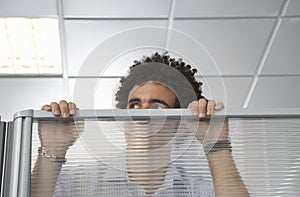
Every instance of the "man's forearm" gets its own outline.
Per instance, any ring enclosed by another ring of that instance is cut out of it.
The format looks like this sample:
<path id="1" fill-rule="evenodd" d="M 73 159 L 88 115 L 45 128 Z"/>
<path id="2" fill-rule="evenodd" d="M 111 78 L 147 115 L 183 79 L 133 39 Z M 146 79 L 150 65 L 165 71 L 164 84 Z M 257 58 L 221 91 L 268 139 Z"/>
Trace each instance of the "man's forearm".
<path id="1" fill-rule="evenodd" d="M 240 197 L 249 196 L 249 194 L 237 170 L 235 165 L 231 154 L 230 149 L 224 149 L 214 152 L 210 152 L 207 156 L 214 184 L 215 192 L 217 197 L 225 196 L 229 196 L 231 197 L 236 196 Z"/>
<path id="2" fill-rule="evenodd" d="M 62 163 L 51 161 L 49 158 L 45 157 L 39 155 L 32 173 L 31 180 L 31 196 L 52 196 L 53 190 L 54 190 L 57 179 L 58 176 L 61 170 L 62 164 Z"/>

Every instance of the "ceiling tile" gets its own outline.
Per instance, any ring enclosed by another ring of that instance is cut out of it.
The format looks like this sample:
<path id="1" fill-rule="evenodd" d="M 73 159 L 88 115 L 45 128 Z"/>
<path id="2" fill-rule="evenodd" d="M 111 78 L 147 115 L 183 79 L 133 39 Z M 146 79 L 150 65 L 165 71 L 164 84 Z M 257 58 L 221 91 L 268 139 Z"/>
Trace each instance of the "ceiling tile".
<path id="1" fill-rule="evenodd" d="M 18 0 L 1 0 L 0 3 L 0 16 L 3 17 L 8 17 L 12 16 L 13 17 L 58 17 L 56 3 L 58 1 L 50 0 L 41 0 L 43 1 L 37 0 L 28 0 L 24 1 Z"/>
<path id="2" fill-rule="evenodd" d="M 300 16 L 300 1 L 298 0 L 290 0 L 290 2 L 285 15 L 288 16 Z"/>
<path id="3" fill-rule="evenodd" d="M 259 78 L 258 82 L 248 107 L 250 108 L 271 107 L 277 108 L 290 107 L 300 107 L 300 101 L 299 103 L 300 97 L 300 77 L 286 77 L 280 76 L 282 77 L 263 77 Z"/>
<path id="4" fill-rule="evenodd" d="M 175 51 L 198 67 L 202 75 L 250 75 L 254 74 L 260 60 L 272 28 L 274 21 L 273 19 L 262 19 L 258 20 L 252 19 L 233 19 L 229 20 L 174 20 L 173 30 L 170 34 L 170 41 L 168 47 L 171 51 Z"/>
<path id="5" fill-rule="evenodd" d="M 169 16 L 170 2 L 172 0 L 163 0 L 165 1 L 158 0 L 154 0 L 150 1 L 146 0 L 121 0 L 123 1 L 115 0 L 84 0 L 86 1 L 78 0 L 64 0 L 64 14 L 67 18 L 71 17 L 80 18 L 78 17 L 89 18 L 145 18 L 149 17 L 154 18 L 165 18 Z"/>
<path id="6" fill-rule="evenodd" d="M 246 17 L 271 16 L 275 16 L 278 14 L 282 0 L 263 0 L 265 1 L 257 0 L 250 0 L 252 1 L 246 0 L 176 0 L 175 12 L 174 16 L 177 17 Z"/>
<path id="7" fill-rule="evenodd" d="M 203 90 L 203 94 L 207 99 L 211 99 L 216 101 L 217 102 L 222 102 L 225 104 L 225 108 L 241 108 L 243 105 L 244 100 L 250 85 L 251 79 L 251 77 L 225 77 L 221 78 L 215 77 L 209 77 L 205 78 L 199 78 L 199 81 L 203 81 L 203 85 L 202 90 Z"/>
<path id="8" fill-rule="evenodd" d="M 126 60 L 126 54 L 134 53 L 139 54 L 141 53 L 136 51 L 142 51 L 142 52 L 151 50 L 154 51 L 165 47 L 166 35 L 167 20 L 92 20 L 88 21 L 82 20 L 67 20 L 65 24 L 66 36 L 66 43 L 67 61 L 69 76 L 101 76 L 105 75 L 112 76 L 123 76 L 125 72 L 132 63 L 132 59 L 136 59 L 136 57 L 131 57 L 130 62 Z M 122 62 L 122 65 L 116 65 L 117 61 Z"/>
<path id="9" fill-rule="evenodd" d="M 300 74 L 300 58 L 299 54 L 300 48 L 300 18 L 289 18 L 287 19 L 283 19 L 279 30 L 276 36 L 273 44 L 269 53 L 262 72 L 264 74 Z"/>

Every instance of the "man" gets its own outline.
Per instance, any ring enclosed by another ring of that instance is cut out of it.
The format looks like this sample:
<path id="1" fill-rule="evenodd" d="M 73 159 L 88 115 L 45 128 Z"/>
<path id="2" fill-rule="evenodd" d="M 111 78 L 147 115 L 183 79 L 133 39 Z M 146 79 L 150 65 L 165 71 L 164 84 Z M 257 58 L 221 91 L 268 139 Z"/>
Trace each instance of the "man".
<path id="1" fill-rule="evenodd" d="M 148 109 L 171 108 L 190 108 L 193 114 L 197 115 L 201 118 L 212 115 L 214 110 L 220 110 L 224 107 L 223 103 L 216 103 L 212 100 L 207 100 L 202 94 L 201 87 L 202 83 L 197 81 L 194 76 L 197 70 L 186 64 L 180 60 L 176 60 L 172 58 L 166 53 L 161 54 L 157 53 L 149 57 L 145 57 L 140 61 L 135 61 L 133 66 L 131 66 L 128 75 L 120 80 L 121 86 L 116 94 L 117 108 L 126 109 Z M 231 155 L 230 144 L 228 140 L 228 131 L 226 123 L 219 134 L 215 139 L 211 139 L 211 143 L 218 142 L 215 144 L 209 144 L 203 145 L 209 148 L 207 151 L 207 157 L 214 184 L 215 194 L 218 196 L 248 196 L 248 193 L 239 175 L 234 163 Z M 52 111 L 55 116 L 61 116 L 64 118 L 68 118 L 76 113 L 76 106 L 73 102 L 60 101 L 59 103 L 53 102 L 49 105 L 43 105 L 42 110 Z M 203 142 L 203 137 L 209 132 L 215 132 L 208 129 L 208 125 L 202 123 L 199 130 L 195 135 L 200 142 Z M 51 173 L 57 176 L 62 166 L 55 166 L 48 161 L 44 161 L 53 169 Z M 34 170 L 35 174 L 39 174 L 41 169 L 37 165 Z M 47 155 L 52 157 L 50 151 L 53 148 L 45 148 Z M 126 138 L 128 143 L 137 139 Z M 33 175 L 33 183 L 37 180 Z M 64 157 L 65 152 L 58 156 Z M 136 173 L 131 173 L 131 177 L 136 175 Z M 41 138 L 47 140 L 43 134 Z M 166 176 L 162 173 L 161 177 Z M 149 195 L 155 194 L 150 192 Z M 57 157 L 57 152 L 54 156 Z"/>

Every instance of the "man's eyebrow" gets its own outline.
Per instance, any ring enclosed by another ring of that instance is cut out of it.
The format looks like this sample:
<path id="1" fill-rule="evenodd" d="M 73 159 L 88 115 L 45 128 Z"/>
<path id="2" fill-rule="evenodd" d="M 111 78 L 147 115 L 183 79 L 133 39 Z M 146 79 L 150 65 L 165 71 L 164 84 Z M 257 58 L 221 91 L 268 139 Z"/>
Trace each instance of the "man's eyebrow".
<path id="1" fill-rule="evenodd" d="M 169 108 L 170 108 L 169 104 L 167 104 L 164 100 L 158 99 L 150 99 L 150 103 L 159 103 L 164 105 L 168 107 Z M 141 102 L 141 99 L 139 98 L 133 98 L 129 100 L 128 103 L 137 102 Z"/>
<path id="2" fill-rule="evenodd" d="M 169 104 L 167 104 L 164 100 L 158 99 L 150 99 L 150 103 L 159 103 L 164 105 L 168 107 L 169 108 L 170 108 Z"/>
<path id="3" fill-rule="evenodd" d="M 129 100 L 128 103 L 135 102 L 141 102 L 141 99 L 139 98 L 133 98 Z"/>

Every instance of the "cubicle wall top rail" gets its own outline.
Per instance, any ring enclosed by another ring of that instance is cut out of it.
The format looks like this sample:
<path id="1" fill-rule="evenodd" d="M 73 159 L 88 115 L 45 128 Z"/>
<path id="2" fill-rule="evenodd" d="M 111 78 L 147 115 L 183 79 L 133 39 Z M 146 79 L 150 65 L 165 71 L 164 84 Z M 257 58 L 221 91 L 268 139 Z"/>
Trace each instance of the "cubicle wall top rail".
<path id="1" fill-rule="evenodd" d="M 92 118 L 98 118 L 116 120 L 126 120 L 152 118 L 160 118 L 175 119 L 182 118 L 193 119 L 197 116 L 193 116 L 190 109 L 159 109 L 161 110 L 152 109 L 128 110 L 120 109 L 103 109 L 99 110 L 78 110 L 76 114 L 69 119 L 80 120 Z M 287 117 L 285 118 L 294 117 L 300 117 L 300 108 L 261 108 L 253 109 L 249 108 L 245 109 L 237 108 L 229 108 L 214 112 L 213 118 L 223 117 L 232 118 L 265 118 L 272 117 L 270 118 L 282 117 L 280 118 Z M 15 113 L 14 120 L 20 117 L 29 117 L 34 119 L 43 120 L 53 120 L 55 119 L 60 120 L 60 117 L 54 117 L 51 112 L 40 110 L 34 110 L 30 109 Z"/>

